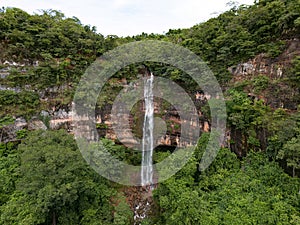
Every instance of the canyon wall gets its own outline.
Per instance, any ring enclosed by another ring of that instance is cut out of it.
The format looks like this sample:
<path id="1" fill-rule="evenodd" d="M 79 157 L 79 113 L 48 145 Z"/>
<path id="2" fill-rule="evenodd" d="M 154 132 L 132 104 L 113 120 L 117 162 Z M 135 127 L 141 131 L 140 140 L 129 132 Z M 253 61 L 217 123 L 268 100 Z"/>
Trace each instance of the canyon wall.
<path id="1" fill-rule="evenodd" d="M 252 86 L 245 86 L 244 91 L 248 92 L 248 96 L 258 99 L 262 99 L 266 104 L 274 108 L 285 108 L 291 110 L 297 109 L 297 102 L 294 98 L 297 94 L 298 89 L 293 89 L 284 82 L 293 59 L 300 54 L 300 42 L 297 38 L 286 41 L 286 49 L 278 56 L 272 59 L 263 53 L 247 61 L 227 69 L 234 75 L 229 85 L 234 85 L 241 82 L 254 79 L 260 76 L 265 76 L 271 81 L 267 88 L 259 91 L 255 91 Z M 74 126 L 71 109 L 72 103 L 62 106 L 53 106 L 41 111 L 39 115 L 26 120 L 23 117 L 15 118 L 15 122 L 5 126 L 0 127 L 0 142 L 18 141 L 18 133 L 25 129 L 31 130 L 38 129 L 65 129 L 72 133 Z M 180 136 L 180 129 L 183 122 L 175 109 L 171 107 L 166 107 L 163 101 L 157 100 L 155 103 L 155 115 L 165 121 L 165 133 L 156 138 L 156 145 L 173 146 L 178 146 L 182 147 L 196 144 L 186 140 L 182 140 Z M 123 131 L 122 138 L 122 143 L 130 147 L 136 144 L 136 137 L 141 138 L 144 110 L 142 101 L 135 106 L 135 110 L 129 118 L 130 129 Z M 112 126 L 111 114 L 112 104 L 107 104 L 96 110 L 96 125 L 99 136 L 114 140 L 118 142 L 118 138 Z M 201 108 L 205 105 L 210 97 L 199 91 L 196 90 L 191 96 L 197 108 L 197 113 L 199 117 L 199 124 L 194 124 L 193 121 L 185 121 L 193 127 L 201 132 L 210 132 L 210 121 L 203 113 Z M 1 79 L 7 78 L 12 68 L 18 68 L 21 72 L 26 73 L 23 64 L 14 62 L 2 61 L 2 68 L 0 72 Z M 41 102 L 46 102 L 50 99 L 55 97 L 61 90 L 72 87 L 64 86 L 59 87 L 52 87 L 38 92 Z M 9 87 L 4 85 L 0 85 L 0 90 L 10 90 L 18 92 L 22 89 L 18 87 Z M 124 78 L 119 83 L 125 88 L 136 88 L 138 87 L 128 83 Z M 223 145 L 229 146 L 230 135 L 228 134 Z M 33 91 L 28 85 L 25 89 Z M 121 112 L 120 117 L 126 117 Z"/>

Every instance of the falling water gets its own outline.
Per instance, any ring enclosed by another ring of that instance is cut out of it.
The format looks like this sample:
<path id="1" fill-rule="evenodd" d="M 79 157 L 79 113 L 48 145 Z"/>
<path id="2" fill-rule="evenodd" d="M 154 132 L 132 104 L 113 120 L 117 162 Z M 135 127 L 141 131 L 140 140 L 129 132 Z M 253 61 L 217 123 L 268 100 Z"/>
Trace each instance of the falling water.
<path id="1" fill-rule="evenodd" d="M 153 134 L 154 120 L 154 116 L 153 89 L 153 81 L 154 77 L 152 73 L 151 74 L 150 78 L 146 79 L 145 82 L 144 88 L 145 108 L 145 113 L 143 127 L 143 132 L 142 151 L 142 155 L 141 176 L 141 180 L 142 186 L 149 186 L 149 188 L 152 184 L 153 169 L 152 166 L 153 144 Z"/>
<path id="2" fill-rule="evenodd" d="M 153 181 L 152 182 L 153 172 L 152 159 L 154 142 L 153 139 L 154 117 L 153 89 L 153 83 L 154 77 L 151 72 L 151 76 L 144 81 L 144 89 L 145 109 L 145 113 L 143 127 L 142 153 L 141 174 L 141 185 L 144 187 L 140 187 L 141 196 L 143 196 L 135 206 L 134 211 L 134 225 L 140 225 L 143 219 L 146 218 L 151 210 L 151 202 L 150 198 L 149 193 L 151 193 Z"/>

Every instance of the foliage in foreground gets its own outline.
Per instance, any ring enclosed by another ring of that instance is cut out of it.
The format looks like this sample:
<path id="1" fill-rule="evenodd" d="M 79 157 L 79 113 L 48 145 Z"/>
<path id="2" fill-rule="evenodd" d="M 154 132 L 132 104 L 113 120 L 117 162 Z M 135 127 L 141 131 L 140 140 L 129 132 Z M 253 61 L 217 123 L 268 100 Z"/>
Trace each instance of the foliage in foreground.
<path id="1" fill-rule="evenodd" d="M 0 206 L 1 213 L 0 224 L 22 224 L 26 225 L 41 224 L 45 225 L 50 224 L 110 224 L 114 223 L 114 216 L 113 211 L 114 209 L 118 224 L 129 224 L 131 213 L 128 208 L 116 205 L 115 210 L 111 202 L 111 198 L 116 194 L 116 190 L 110 185 L 108 181 L 102 178 L 91 169 L 89 167 L 84 160 L 81 155 L 72 136 L 66 133 L 66 131 L 61 130 L 57 131 L 41 131 L 31 132 L 25 140 L 16 149 L 4 147 L 1 153 L 0 174 L 1 185 Z M 127 216 L 120 217 L 118 210 L 129 213 L 129 217 Z M 119 204 L 124 204 L 121 200 Z"/>
<path id="2" fill-rule="evenodd" d="M 160 210 L 157 217 L 153 219 L 154 224 L 190 224 L 188 225 L 197 224 L 274 224 L 299 224 L 300 220 L 299 188 L 300 182 L 298 178 L 291 178 L 274 162 L 269 162 L 264 153 L 251 153 L 241 162 L 227 149 L 222 149 L 219 154 L 216 160 L 207 171 L 200 173 L 195 170 L 197 163 L 195 159 L 190 161 L 188 165 L 175 176 L 160 185 L 155 192 L 156 199 L 160 206 Z"/>

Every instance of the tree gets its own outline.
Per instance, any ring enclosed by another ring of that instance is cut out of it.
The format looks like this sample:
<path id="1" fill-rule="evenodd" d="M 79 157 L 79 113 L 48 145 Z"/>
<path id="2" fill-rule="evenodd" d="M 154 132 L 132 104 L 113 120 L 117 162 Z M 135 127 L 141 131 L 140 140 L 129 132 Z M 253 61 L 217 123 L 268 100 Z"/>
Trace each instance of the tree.
<path id="1" fill-rule="evenodd" d="M 292 167 L 292 174 L 294 178 L 296 174 L 296 169 L 300 169 L 300 135 L 297 135 L 299 136 L 293 138 L 283 145 L 283 147 L 279 152 L 277 158 L 280 159 L 285 159 L 288 167 Z"/>
<path id="2" fill-rule="evenodd" d="M 9 200 L 10 196 L 15 190 L 15 184 L 17 179 L 19 175 L 19 171 L 18 169 L 20 162 L 19 156 L 16 150 L 16 146 L 14 143 L 8 142 L 10 143 L 0 143 L 0 207 L 4 204 Z"/>
<path id="3" fill-rule="evenodd" d="M 59 224 L 79 224 L 80 220 L 88 220 L 88 211 L 97 210 L 98 214 L 96 218 L 104 224 L 108 224 L 112 221 L 111 206 L 108 199 L 113 195 L 114 191 L 109 189 L 107 182 L 98 175 L 87 166 L 76 146 L 75 142 L 72 137 L 66 133 L 66 131 L 61 130 L 59 131 L 40 131 L 32 132 L 20 145 L 18 149 L 21 153 L 20 176 L 16 183 L 16 190 L 11 196 L 8 202 L 2 207 L 1 214 L 1 224 L 50 224 L 54 225 Z"/>
<path id="4" fill-rule="evenodd" d="M 266 134 L 267 122 L 267 118 L 270 113 L 270 109 L 267 105 L 266 107 L 261 100 L 253 100 L 247 96 L 245 92 L 239 92 L 235 90 L 231 90 L 229 93 L 229 98 L 227 102 L 228 116 L 228 122 L 230 126 L 231 130 L 231 149 L 240 156 L 246 156 L 248 151 L 251 149 L 256 150 L 260 149 L 265 150 L 266 146 L 265 142 L 267 138 Z"/>
<path id="5" fill-rule="evenodd" d="M 187 224 L 191 225 L 202 224 L 279 224 L 298 224 L 300 218 L 299 207 L 299 179 L 292 178 L 285 174 L 276 162 L 270 162 L 264 152 L 255 153 L 251 152 L 244 158 L 239 168 L 240 162 L 235 155 L 231 153 L 228 149 L 221 149 L 219 155 L 210 167 L 202 173 L 199 180 L 190 181 L 186 180 L 187 174 L 179 174 L 172 177 L 158 186 L 154 193 L 155 199 L 160 207 L 159 221 L 154 221 L 150 224 Z M 192 159 L 184 168 L 193 168 L 194 162 Z M 191 170 L 188 170 L 190 175 L 195 173 Z"/>

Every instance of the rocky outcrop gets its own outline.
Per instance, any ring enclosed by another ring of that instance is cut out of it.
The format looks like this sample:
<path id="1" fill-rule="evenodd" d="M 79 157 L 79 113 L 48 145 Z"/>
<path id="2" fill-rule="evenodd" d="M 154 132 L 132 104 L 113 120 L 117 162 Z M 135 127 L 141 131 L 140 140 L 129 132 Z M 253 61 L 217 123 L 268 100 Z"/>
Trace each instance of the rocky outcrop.
<path id="1" fill-rule="evenodd" d="M 38 129 L 46 130 L 47 128 L 43 121 L 39 119 L 35 118 L 34 118 L 27 122 L 24 118 L 20 117 L 22 118 L 16 118 L 14 122 L 14 123 L 4 126 L 0 128 L 0 142 L 5 143 L 10 142 L 19 141 L 22 139 L 22 135 L 20 138 L 18 135 L 19 132 L 23 130 L 40 130 Z"/>
<path id="2" fill-rule="evenodd" d="M 228 69 L 234 76 L 232 81 L 234 82 L 247 79 L 251 77 L 259 75 L 263 75 L 267 76 L 272 79 L 279 79 L 285 77 L 285 73 L 290 66 L 292 61 L 295 57 L 300 55 L 300 40 L 297 38 L 286 41 L 286 48 L 279 56 L 275 58 L 270 58 L 267 54 L 263 53 L 258 55 L 252 59 L 250 59 L 246 62 L 241 63 L 235 66 L 228 68 Z"/>
<path id="3" fill-rule="evenodd" d="M 10 141 L 14 141 L 18 140 L 17 136 L 17 132 L 23 129 L 27 128 L 28 124 L 25 119 L 21 118 L 17 118 L 14 123 L 6 126 L 1 127 L 0 130 L 0 143 L 5 143 Z"/>
<path id="4" fill-rule="evenodd" d="M 177 111 L 173 109 L 165 109 L 161 104 L 157 103 L 155 105 L 155 121 L 154 134 L 155 146 L 175 146 L 181 147 L 188 146 L 196 144 L 189 140 L 185 140 L 181 138 L 181 126 L 185 123 L 189 124 L 196 129 L 201 130 L 207 132 L 209 131 L 209 123 L 206 121 L 197 125 L 194 121 L 185 121 L 181 120 L 179 115 Z M 120 141 L 127 147 L 136 147 L 140 144 L 138 138 L 142 139 L 141 138 L 142 132 L 143 116 L 136 116 L 139 118 L 134 118 L 134 115 L 129 115 L 129 120 L 127 114 L 118 113 L 118 119 L 126 118 L 122 120 L 128 119 L 130 126 L 126 129 L 122 129 L 116 132 L 113 127 L 114 124 L 109 111 L 105 116 L 97 115 L 97 121 L 100 127 L 98 130 L 100 135 L 103 135 L 107 138 Z M 138 109 L 136 109 L 138 115 L 144 115 L 144 109 L 141 104 Z"/>
<path id="5" fill-rule="evenodd" d="M 43 121 L 42 121 L 38 119 L 35 119 L 31 120 L 28 124 L 28 130 L 47 130 L 47 128 Z"/>
<path id="6" fill-rule="evenodd" d="M 153 187 L 130 187 L 130 186 L 122 189 L 122 191 L 126 197 L 126 201 L 134 213 L 134 225 L 138 225 L 141 224 L 142 220 L 145 218 L 155 215 L 157 208 L 153 199 L 152 192 Z"/>
<path id="7" fill-rule="evenodd" d="M 262 53 L 251 59 L 246 62 L 241 63 L 228 69 L 233 75 L 230 86 L 234 86 L 242 82 L 249 80 L 257 79 L 260 75 L 260 77 L 264 76 L 268 82 L 265 87 L 260 90 L 255 90 L 255 82 L 251 82 L 250 81 L 251 85 L 244 85 L 244 91 L 248 92 L 248 94 L 251 98 L 260 99 L 273 108 L 285 108 L 291 110 L 297 109 L 298 101 L 297 103 L 296 97 L 299 93 L 299 90 L 297 88 L 293 87 L 286 81 L 288 76 L 288 72 L 291 66 L 292 62 L 295 57 L 300 55 L 300 41 L 298 38 L 294 38 L 294 39 L 286 41 L 286 47 L 284 51 L 277 57 L 271 58 L 266 54 Z"/>
<path id="8" fill-rule="evenodd" d="M 289 72 L 294 58 L 300 55 L 300 41 L 297 37 L 286 41 L 286 48 L 278 57 L 272 58 L 268 57 L 267 54 L 262 53 L 251 59 L 246 62 L 241 63 L 233 67 L 227 69 L 232 73 L 233 77 L 229 86 L 233 86 L 241 88 L 247 93 L 249 98 L 253 100 L 262 100 L 266 106 L 267 105 L 274 109 L 283 108 L 291 112 L 297 109 L 299 102 L 299 89 L 293 85 L 288 81 L 290 76 Z M 247 139 L 241 130 L 234 126 L 231 126 L 227 133 L 227 140 L 232 151 L 236 153 L 239 157 L 243 157 L 247 155 Z M 259 142 L 261 150 L 266 150 L 267 146 L 267 130 L 264 128 L 257 128 L 256 132 Z"/>

